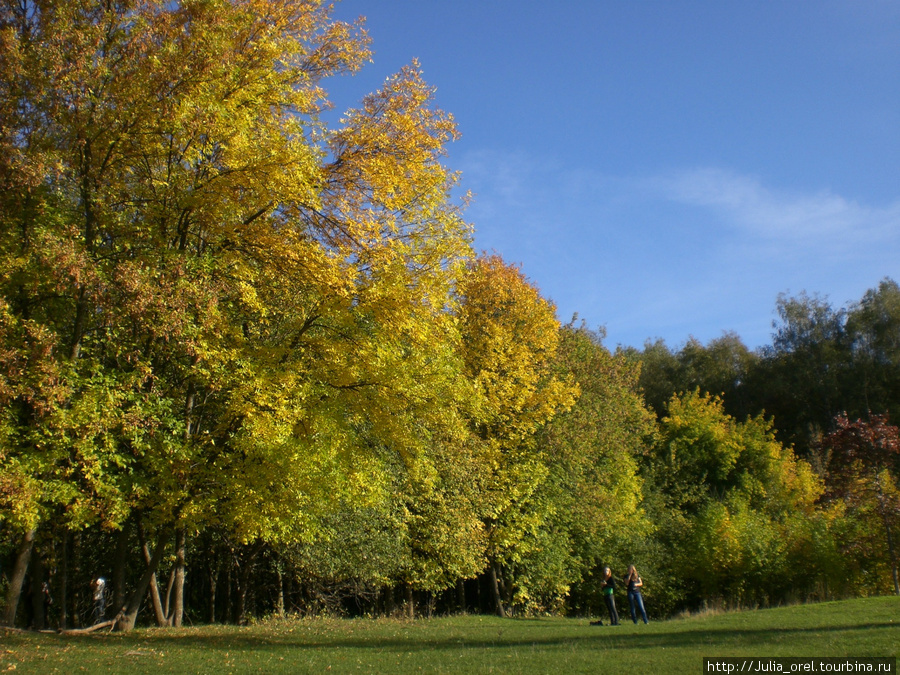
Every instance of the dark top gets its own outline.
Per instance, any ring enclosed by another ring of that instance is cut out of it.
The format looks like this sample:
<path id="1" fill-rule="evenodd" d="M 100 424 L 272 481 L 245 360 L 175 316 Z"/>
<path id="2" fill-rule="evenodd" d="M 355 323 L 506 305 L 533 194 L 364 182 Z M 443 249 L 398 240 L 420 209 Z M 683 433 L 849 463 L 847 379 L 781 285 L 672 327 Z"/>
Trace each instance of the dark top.
<path id="1" fill-rule="evenodd" d="M 627 579 L 627 591 L 630 593 L 635 593 L 635 592 L 639 593 L 641 589 L 640 586 L 636 586 L 636 581 L 640 579 L 639 575 L 638 577 L 632 577 Z"/>
<path id="2" fill-rule="evenodd" d="M 603 580 L 602 585 L 603 593 L 606 595 L 613 595 L 615 587 L 615 580 L 612 576 Z"/>

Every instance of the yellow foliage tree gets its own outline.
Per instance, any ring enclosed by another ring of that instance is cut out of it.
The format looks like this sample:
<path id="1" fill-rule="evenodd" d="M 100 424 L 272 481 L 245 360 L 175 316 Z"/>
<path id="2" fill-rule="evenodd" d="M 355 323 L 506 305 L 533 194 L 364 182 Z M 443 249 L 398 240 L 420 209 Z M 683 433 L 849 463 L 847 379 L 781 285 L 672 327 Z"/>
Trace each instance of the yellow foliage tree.
<path id="1" fill-rule="evenodd" d="M 460 314 L 465 372 L 474 384 L 476 399 L 471 425 L 480 442 L 482 469 L 477 477 L 483 493 L 483 515 L 488 542 L 487 553 L 496 609 L 503 616 L 504 611 L 500 588 L 502 563 L 516 556 L 516 547 L 540 526 L 540 512 L 527 508 L 528 502 L 547 475 L 547 467 L 534 442 L 535 433 L 559 411 L 569 409 L 578 395 L 578 386 L 553 374 L 553 360 L 560 338 L 560 326 L 553 307 L 516 267 L 508 265 L 497 255 L 481 257 L 472 262 L 460 286 L 461 305 Z"/>
<path id="2" fill-rule="evenodd" d="M 452 117 L 432 108 L 432 93 L 414 64 L 389 80 L 331 132 L 319 117 L 328 104 L 323 78 L 357 70 L 368 58 L 367 37 L 360 27 L 333 21 L 323 3 L 286 0 L 124 0 L 106 3 L 70 0 L 62 2 L 5 2 L 0 5 L 0 309 L 0 396 L 8 405 L 2 424 L 1 469 L 29 476 L 28 491 L 3 488 L 2 501 L 27 535 L 52 511 L 74 528 L 98 521 L 116 529 L 138 514 L 159 540 L 147 572 L 137 585 L 120 626 L 129 628 L 173 528 L 183 534 L 211 523 L 229 528 L 238 541 L 280 541 L 314 532 L 316 516 L 343 497 L 376 498 L 385 481 L 380 452 L 403 456 L 410 466 L 427 465 L 421 427 L 461 427 L 445 397 L 459 397 L 451 290 L 469 252 L 470 229 L 449 197 L 457 178 L 440 163 L 444 145 L 457 135 Z"/>

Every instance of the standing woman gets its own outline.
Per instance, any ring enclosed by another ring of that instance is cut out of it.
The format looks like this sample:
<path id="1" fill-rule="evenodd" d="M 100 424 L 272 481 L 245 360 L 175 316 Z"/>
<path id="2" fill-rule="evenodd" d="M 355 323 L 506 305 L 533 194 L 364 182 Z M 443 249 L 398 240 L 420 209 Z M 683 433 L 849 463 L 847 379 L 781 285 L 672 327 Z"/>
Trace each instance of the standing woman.
<path id="1" fill-rule="evenodd" d="M 605 601 L 609 612 L 611 625 L 619 625 L 618 615 L 615 605 L 614 591 L 615 589 L 615 580 L 612 575 L 610 567 L 604 567 L 604 578 L 601 586 Z"/>
<path id="2" fill-rule="evenodd" d="M 635 565 L 630 565 L 625 578 L 625 582 L 627 586 L 627 595 L 629 602 L 631 617 L 634 623 L 637 624 L 637 609 L 639 611 L 644 623 L 647 624 L 648 620 L 644 606 L 641 592 L 642 580 L 636 570 Z"/>

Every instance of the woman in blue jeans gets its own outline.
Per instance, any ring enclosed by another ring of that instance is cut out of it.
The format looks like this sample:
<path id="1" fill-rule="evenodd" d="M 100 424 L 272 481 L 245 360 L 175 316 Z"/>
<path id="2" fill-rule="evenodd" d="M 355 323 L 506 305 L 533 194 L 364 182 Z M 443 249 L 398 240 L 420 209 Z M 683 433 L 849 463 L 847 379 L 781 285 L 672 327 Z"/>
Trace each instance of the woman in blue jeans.
<path id="1" fill-rule="evenodd" d="M 627 593 L 632 621 L 636 624 L 638 623 L 637 615 L 638 610 L 644 623 L 647 624 L 648 620 L 644 606 L 641 592 L 642 580 L 636 570 L 635 565 L 630 565 L 624 580 L 627 587 Z"/>

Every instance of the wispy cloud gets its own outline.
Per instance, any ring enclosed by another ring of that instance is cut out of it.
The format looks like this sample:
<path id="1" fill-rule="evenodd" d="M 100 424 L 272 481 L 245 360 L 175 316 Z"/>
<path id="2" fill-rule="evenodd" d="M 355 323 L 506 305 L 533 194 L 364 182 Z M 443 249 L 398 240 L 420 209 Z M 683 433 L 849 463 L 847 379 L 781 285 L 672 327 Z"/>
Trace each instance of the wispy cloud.
<path id="1" fill-rule="evenodd" d="M 828 191 L 822 191 L 811 194 L 793 193 L 767 187 L 757 178 L 717 168 L 702 168 L 682 171 L 673 174 L 652 179 L 649 184 L 656 186 L 664 197 L 680 203 L 713 209 L 728 223 L 739 226 L 749 234 L 761 237 L 789 241 L 820 239 L 827 236 L 860 237 L 869 240 L 895 237 L 900 230 L 900 201 L 881 207 L 867 206 Z"/>
<path id="2" fill-rule="evenodd" d="M 648 337 L 661 336 L 674 344 L 692 335 L 706 341 L 726 330 L 737 330 L 752 347 L 768 340 L 776 295 L 807 290 L 825 295 L 839 304 L 857 300 L 883 277 L 900 275 L 900 200 L 885 204 L 865 203 L 828 190 L 803 192 L 770 185 L 758 177 L 723 168 L 695 167 L 649 176 L 612 176 L 581 167 L 561 167 L 523 155 L 482 153 L 468 157 L 462 168 L 465 185 L 477 194 L 469 216 L 474 219 L 478 246 L 502 253 L 509 261 L 523 263 L 523 268 L 557 304 L 564 319 L 577 312 L 594 325 L 607 325 L 610 343 L 640 344 Z"/>
<path id="3" fill-rule="evenodd" d="M 478 203 L 485 204 L 492 208 L 516 208 L 527 205 L 529 198 L 533 196 L 533 187 L 540 167 L 526 154 L 513 154 L 485 151 L 479 151 L 468 154 L 462 162 L 463 177 L 466 188 L 472 190 Z"/>

